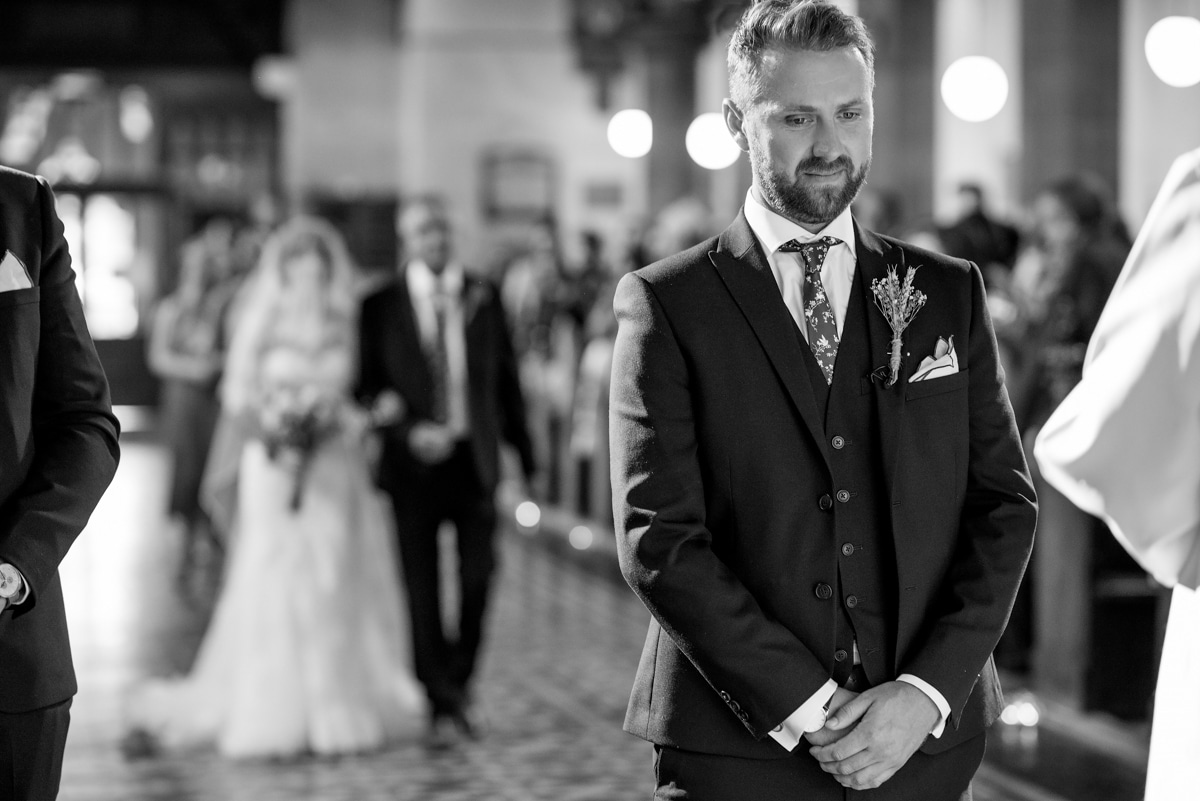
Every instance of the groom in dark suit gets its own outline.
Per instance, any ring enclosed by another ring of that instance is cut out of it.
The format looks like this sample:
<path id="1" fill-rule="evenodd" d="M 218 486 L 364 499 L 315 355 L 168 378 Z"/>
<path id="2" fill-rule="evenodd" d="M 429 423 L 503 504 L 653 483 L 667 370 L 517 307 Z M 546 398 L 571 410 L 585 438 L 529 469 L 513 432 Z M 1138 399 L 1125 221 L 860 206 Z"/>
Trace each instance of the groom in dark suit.
<path id="1" fill-rule="evenodd" d="M 614 505 L 622 571 L 653 615 L 624 727 L 655 744 L 658 799 L 844 799 L 871 788 L 871 799 L 965 799 L 1002 699 L 990 654 L 1003 630 L 1030 552 L 1037 507 L 1006 392 L 978 268 L 859 228 L 848 208 L 869 172 L 872 133 L 873 47 L 862 21 L 823 1 L 762 0 L 748 8 L 729 42 L 731 98 L 724 103 L 727 126 L 752 163 L 753 182 L 742 212 L 724 234 L 623 278 L 614 301 L 619 322 L 611 396 Z"/>
<path id="2" fill-rule="evenodd" d="M 109 389 L 85 323 L 64 234 L 50 189 L 43 179 L 0 167 L 0 799 L 53 799 L 58 792 L 71 700 L 77 689 L 57 568 L 114 475 L 118 459 L 118 425 L 111 413 Z"/>
<path id="3" fill-rule="evenodd" d="M 361 397 L 370 401 L 390 392 L 398 394 L 406 411 L 401 420 L 385 429 L 379 484 L 392 497 L 411 617 L 416 674 L 431 700 L 431 744 L 444 745 L 450 737 L 476 733 L 467 712 L 468 688 L 481 643 L 486 602 L 496 559 L 493 538 L 496 522 L 494 494 L 500 475 L 499 449 L 502 438 L 516 447 L 527 479 L 535 469 L 515 357 L 497 287 L 469 274 L 451 256 L 451 231 L 441 205 L 424 199 L 409 203 L 402 211 L 398 223 L 409 260 L 395 280 L 364 302 L 361 319 Z M 443 631 L 439 588 L 438 529 L 447 520 L 456 528 L 461 608 L 456 638 Z"/>

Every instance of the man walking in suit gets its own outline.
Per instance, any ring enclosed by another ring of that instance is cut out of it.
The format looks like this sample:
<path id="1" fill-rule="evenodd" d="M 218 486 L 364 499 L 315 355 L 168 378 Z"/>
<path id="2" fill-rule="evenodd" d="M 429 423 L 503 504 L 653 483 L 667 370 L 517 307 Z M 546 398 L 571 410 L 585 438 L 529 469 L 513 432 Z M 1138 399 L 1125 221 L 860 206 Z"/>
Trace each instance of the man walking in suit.
<path id="1" fill-rule="evenodd" d="M 44 179 L 0 167 L 0 551 L 0 799 L 53 799 L 58 793 L 72 697 L 77 689 L 57 568 L 114 475 L 118 459 L 118 425 L 111 411 L 108 385 L 86 327 L 62 225 L 56 213 L 52 193 Z"/>
<path id="2" fill-rule="evenodd" d="M 869 169 L 872 137 L 873 47 L 862 21 L 820 0 L 762 0 L 747 9 L 729 44 L 730 88 L 724 116 L 735 140 L 749 155 L 754 180 L 742 212 L 722 235 L 622 278 L 614 303 L 619 322 L 611 394 L 611 442 L 615 516 L 622 573 L 653 614 L 624 728 L 654 743 L 658 799 L 842 799 L 875 787 L 871 799 L 965 799 L 1002 699 L 990 656 L 1007 618 L 1031 548 L 1037 507 L 1003 382 L 979 268 L 861 229 L 848 210 Z"/>
<path id="3" fill-rule="evenodd" d="M 389 391 L 398 394 L 406 410 L 402 419 L 385 430 L 379 481 L 393 503 L 411 617 L 416 676 L 425 686 L 431 705 L 431 744 L 441 746 L 457 735 L 474 736 L 475 730 L 467 711 L 468 689 L 482 637 L 484 614 L 496 558 L 493 537 L 496 524 L 494 494 L 500 474 L 499 447 L 502 438 L 517 448 L 527 478 L 535 469 L 515 357 L 499 294 L 493 283 L 471 276 L 451 257 L 450 225 L 441 206 L 424 198 L 406 205 L 398 222 L 409 259 L 397 279 L 364 302 L 361 320 L 361 397 L 371 399 Z M 447 520 L 456 528 L 461 608 L 456 638 L 446 634 L 442 625 L 438 562 L 438 529 Z"/>

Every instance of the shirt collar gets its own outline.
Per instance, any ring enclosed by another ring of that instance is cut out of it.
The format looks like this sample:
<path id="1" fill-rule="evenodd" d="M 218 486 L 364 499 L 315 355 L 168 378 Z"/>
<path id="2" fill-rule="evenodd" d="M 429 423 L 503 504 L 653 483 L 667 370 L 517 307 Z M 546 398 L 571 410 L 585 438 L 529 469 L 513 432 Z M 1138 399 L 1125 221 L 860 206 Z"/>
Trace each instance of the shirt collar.
<path id="1" fill-rule="evenodd" d="M 423 260 L 416 259 L 408 263 L 407 271 L 408 283 L 410 290 L 423 296 L 430 296 L 434 293 L 437 279 L 433 272 Z M 461 293 L 464 279 L 464 271 L 461 265 L 451 261 L 443 270 L 441 277 L 441 287 L 448 295 L 455 296 Z"/>
<path id="2" fill-rule="evenodd" d="M 856 250 L 854 229 L 851 211 L 849 206 L 823 229 L 815 234 L 769 209 L 757 200 L 751 188 L 747 193 L 744 209 L 745 216 L 753 232 L 763 245 L 769 257 L 775 253 L 781 245 L 793 239 L 805 243 L 826 235 L 832 236 L 842 241 L 849 249 L 852 257 L 856 258 Z"/>

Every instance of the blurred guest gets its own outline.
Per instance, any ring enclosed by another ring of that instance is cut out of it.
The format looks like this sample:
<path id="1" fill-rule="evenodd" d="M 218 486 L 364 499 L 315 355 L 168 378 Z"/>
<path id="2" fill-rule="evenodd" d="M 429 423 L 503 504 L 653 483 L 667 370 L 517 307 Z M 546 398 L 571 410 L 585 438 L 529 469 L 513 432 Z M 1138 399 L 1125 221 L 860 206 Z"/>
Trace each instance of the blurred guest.
<path id="1" fill-rule="evenodd" d="M 183 247 L 177 290 L 162 300 L 155 312 L 149 340 L 149 367 L 161 381 L 161 427 L 173 462 L 168 513 L 181 521 L 184 533 L 183 572 L 192 565 L 202 541 L 219 547 L 219 541 L 200 503 L 200 487 L 219 410 L 216 389 L 224 359 L 223 319 L 229 297 L 222 286 L 224 265 L 203 246 L 203 240 L 194 240 Z"/>
<path id="2" fill-rule="evenodd" d="M 1095 176 L 1079 175 L 1056 180 L 1038 193 L 1032 205 L 1029 242 L 1023 247 L 1006 288 L 997 286 L 988 302 L 991 309 L 1011 300 L 1012 314 L 997 314 L 996 328 L 1014 407 L 1028 451 L 1041 424 L 1079 380 L 1087 343 L 1130 246 L 1108 190 Z M 1034 648 L 1034 621 L 1038 603 L 1052 603 L 1049 593 L 1056 577 L 1042 573 L 1042 554 L 1049 556 L 1048 537 L 1060 543 L 1070 532 L 1083 532 L 1089 540 L 1099 522 L 1071 509 L 1062 509 L 1057 493 L 1043 481 L 1035 465 L 1031 473 L 1044 508 L 1039 520 L 1039 537 L 1043 539 L 1016 600 L 1008 627 L 996 651 L 997 663 L 1019 672 L 1028 669 Z"/>
<path id="3" fill-rule="evenodd" d="M 577 305 L 581 301 L 561 253 L 553 220 L 536 223 L 530 230 L 526 251 L 509 264 L 501 288 L 504 308 L 511 313 L 514 347 L 527 400 L 531 436 L 537 461 L 547 468 L 544 475 L 547 485 L 536 488 L 548 501 L 561 501 L 564 490 L 561 481 L 568 434 L 568 424 L 582 342 Z"/>
<path id="4" fill-rule="evenodd" d="M 1172 167 L 1090 342 L 1081 382 L 1045 423 L 1034 451 L 1046 479 L 1082 509 L 1103 518 L 1116 538 L 1156 579 L 1174 589 L 1159 673 L 1145 799 L 1159 801 L 1195 797 L 1196 758 L 1200 751 L 1200 543 L 1200 149 L 1180 157 Z"/>
<path id="5" fill-rule="evenodd" d="M 450 223 L 441 205 L 424 198 L 405 205 L 397 220 L 409 257 L 395 281 L 367 299 L 362 306 L 360 396 L 371 400 L 390 391 L 402 398 L 409 414 L 385 431 L 378 481 L 392 500 L 411 617 L 416 674 L 431 702 L 428 745 L 441 748 L 462 737 L 474 737 L 479 729 L 470 712 L 470 687 L 483 637 L 484 615 L 496 562 L 494 538 L 496 514 L 493 498 L 500 476 L 499 446 L 504 439 L 517 448 L 527 480 L 535 468 L 517 365 L 499 292 L 494 284 L 469 274 L 453 257 Z M 460 609 L 454 637 L 442 625 L 438 531 L 445 521 L 453 522 L 457 540 Z"/>
<path id="6" fill-rule="evenodd" d="M 964 182 L 958 186 L 957 196 L 959 211 L 957 219 L 941 231 L 940 235 L 945 253 L 972 261 L 980 266 L 989 287 L 1002 281 L 1004 274 L 1011 270 L 1017 254 L 1019 233 L 1016 227 L 992 217 L 986 208 L 984 191 L 980 185 L 970 182 Z"/>
<path id="7" fill-rule="evenodd" d="M 373 749 L 420 720 L 421 696 L 407 666 L 407 645 L 391 524 L 382 497 L 374 490 L 362 451 L 362 435 L 370 420 L 348 394 L 357 369 L 357 307 L 352 266 L 340 236 L 325 221 L 298 217 L 269 239 L 250 283 L 221 386 L 225 412 L 239 420 L 246 435 L 238 460 L 235 540 L 220 597 L 191 672 L 183 679 L 148 682 L 134 691 L 128 708 L 131 751 L 212 746 L 231 757 L 278 757 L 350 753 Z"/>
<path id="8" fill-rule="evenodd" d="M 1129 250 L 1128 236 L 1106 187 L 1094 177 L 1084 175 L 1064 178 L 1045 187 L 1033 201 L 1031 239 L 1018 258 L 1008 290 L 1018 310 L 1017 329 L 1001 331 L 1018 339 L 1016 350 L 1032 356 L 1025 363 L 1024 380 L 1016 401 L 1018 420 L 1026 429 L 1040 424 L 1078 380 L 1087 342 Z"/>
<path id="9" fill-rule="evenodd" d="M 552 326 L 564 270 L 554 221 L 546 220 L 531 225 L 526 234 L 525 246 L 509 263 L 504 270 L 500 289 L 503 303 L 511 322 L 513 344 L 518 358 L 534 353 L 544 356 L 551 350 Z"/>
<path id="10" fill-rule="evenodd" d="M 0 166 L 0 388 L 0 671 L 0 798 L 16 801 L 52 801 L 58 794 L 73 695 L 77 692 L 58 568 L 113 477 L 118 463 L 118 424 L 112 414 L 108 383 L 88 332 L 64 233 L 47 181 Z"/>
<path id="11" fill-rule="evenodd" d="M 583 259 L 576 263 L 566 262 L 567 271 L 560 284 L 559 295 L 556 304 L 560 313 L 565 314 L 574 322 L 577 332 L 581 335 L 587 325 L 587 321 L 599 298 L 603 287 L 609 279 L 610 269 L 604 257 L 604 240 L 596 231 L 584 231 L 581 237 L 584 251 Z"/>

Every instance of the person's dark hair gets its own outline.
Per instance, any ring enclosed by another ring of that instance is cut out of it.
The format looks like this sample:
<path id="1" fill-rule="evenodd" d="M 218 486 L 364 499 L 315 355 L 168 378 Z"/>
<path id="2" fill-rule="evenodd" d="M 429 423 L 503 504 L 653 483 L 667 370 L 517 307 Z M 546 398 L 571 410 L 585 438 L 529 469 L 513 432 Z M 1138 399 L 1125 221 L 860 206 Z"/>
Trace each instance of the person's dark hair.
<path id="1" fill-rule="evenodd" d="M 1123 227 L 1109 189 L 1102 179 L 1090 172 L 1060 178 L 1049 185 L 1042 191 L 1059 199 L 1083 230 L 1090 235 L 1096 235 L 1102 233 L 1115 233 L 1120 237 Z"/>
<path id="2" fill-rule="evenodd" d="M 730 95 L 735 105 L 744 109 L 758 97 L 763 53 L 772 48 L 827 51 L 844 47 L 854 47 L 862 56 L 866 65 L 871 86 L 874 87 L 874 45 L 863 21 L 824 0 L 757 0 L 743 15 L 732 33 L 727 52 Z"/>

